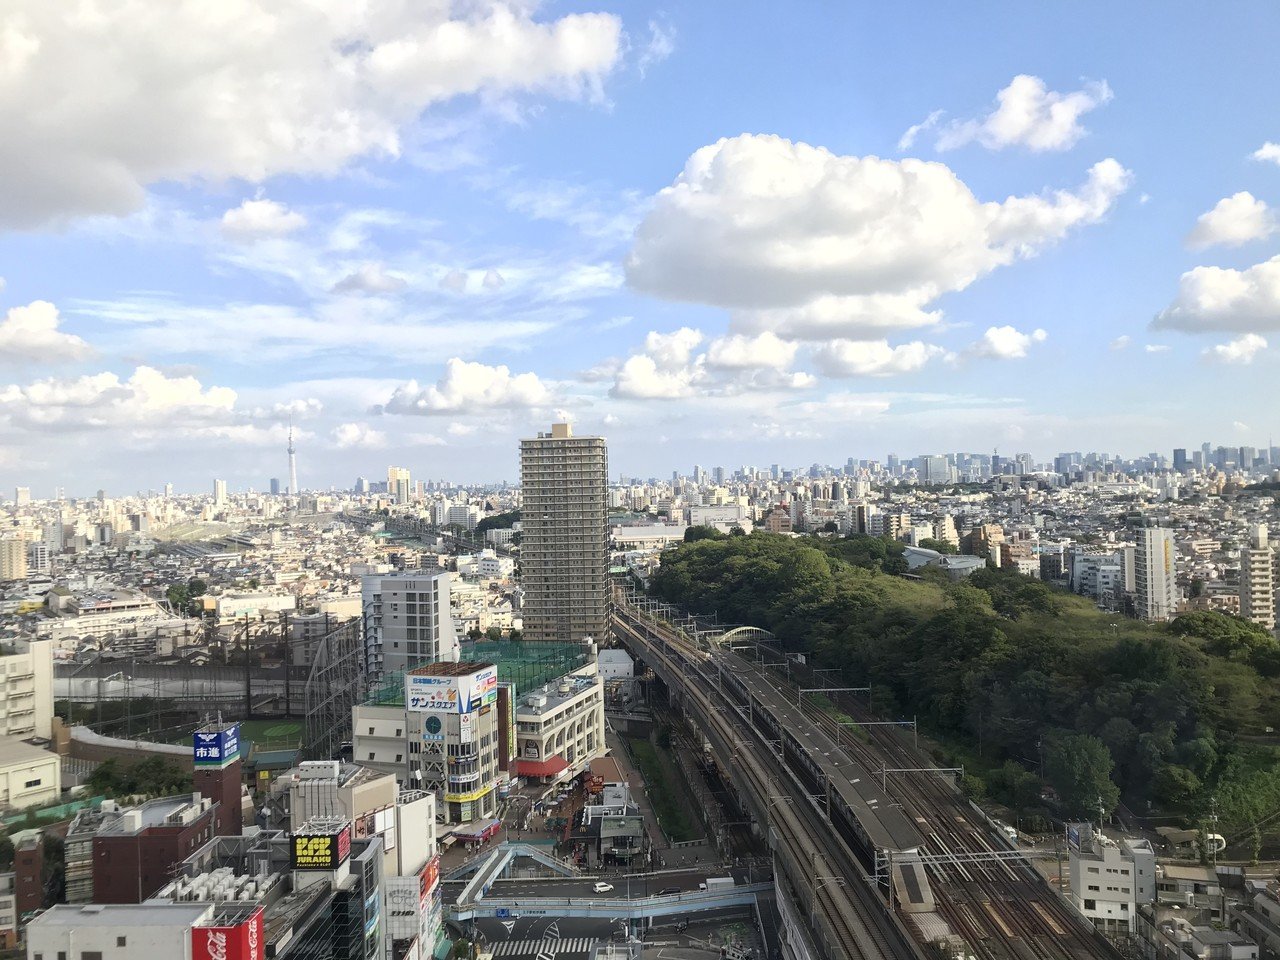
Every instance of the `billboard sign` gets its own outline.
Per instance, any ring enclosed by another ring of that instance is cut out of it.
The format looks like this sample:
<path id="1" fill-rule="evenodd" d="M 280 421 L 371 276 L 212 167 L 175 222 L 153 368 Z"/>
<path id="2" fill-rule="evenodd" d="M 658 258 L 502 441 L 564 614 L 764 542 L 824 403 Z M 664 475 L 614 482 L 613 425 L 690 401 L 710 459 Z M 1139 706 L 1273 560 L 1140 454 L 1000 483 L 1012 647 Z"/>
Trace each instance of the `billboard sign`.
<path id="1" fill-rule="evenodd" d="M 292 837 L 291 854 L 291 866 L 293 870 L 311 870 L 330 871 L 335 870 L 345 862 L 350 854 L 351 838 L 350 826 L 346 826 L 336 834 L 297 834 Z"/>
<path id="2" fill-rule="evenodd" d="M 459 716 L 459 727 L 460 731 L 459 742 L 466 744 L 473 743 L 475 738 L 474 731 L 474 715 L 471 713 L 465 713 Z"/>
<path id="3" fill-rule="evenodd" d="M 218 731 L 196 731 L 193 735 L 193 759 L 196 767 L 222 767 L 239 758 L 239 724 L 231 724 L 225 729 Z"/>
<path id="4" fill-rule="evenodd" d="M 458 678 L 429 676 L 405 673 L 405 701 L 407 709 L 418 712 L 453 713 L 460 712 Z"/>
<path id="5" fill-rule="evenodd" d="M 265 952 L 263 917 L 263 909 L 259 906 L 246 921 L 232 926 L 198 926 L 191 928 L 192 960 L 264 960 Z"/>
<path id="6" fill-rule="evenodd" d="M 446 677 L 422 675 L 410 673 L 405 673 L 405 703 L 409 710 L 420 712 L 436 712 L 465 714 L 495 701 L 498 682 L 497 667 L 490 665 L 463 676 Z"/>
<path id="7" fill-rule="evenodd" d="M 437 856 L 430 859 L 424 866 L 419 875 L 420 884 L 419 895 L 420 908 L 425 912 L 426 904 L 438 883 L 440 863 L 440 858 Z"/>
<path id="8" fill-rule="evenodd" d="M 1081 833 L 1079 824 L 1069 824 L 1066 829 L 1068 844 L 1071 849 L 1080 850 Z"/>

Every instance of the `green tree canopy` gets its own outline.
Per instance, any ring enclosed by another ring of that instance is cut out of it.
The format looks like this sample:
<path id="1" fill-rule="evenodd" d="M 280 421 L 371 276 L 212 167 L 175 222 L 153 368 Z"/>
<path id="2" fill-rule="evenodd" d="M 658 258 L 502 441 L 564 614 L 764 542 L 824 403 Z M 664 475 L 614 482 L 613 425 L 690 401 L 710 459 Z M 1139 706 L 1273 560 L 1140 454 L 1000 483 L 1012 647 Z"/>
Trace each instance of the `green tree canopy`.
<path id="1" fill-rule="evenodd" d="M 1098 815 L 1100 803 L 1104 812 L 1110 813 L 1119 803 L 1119 790 L 1110 778 L 1114 763 L 1107 747 L 1099 738 L 1085 734 L 1070 734 L 1052 738 L 1045 746 L 1045 769 L 1048 780 L 1053 785 L 1064 808 L 1070 815 L 1089 818 Z"/>

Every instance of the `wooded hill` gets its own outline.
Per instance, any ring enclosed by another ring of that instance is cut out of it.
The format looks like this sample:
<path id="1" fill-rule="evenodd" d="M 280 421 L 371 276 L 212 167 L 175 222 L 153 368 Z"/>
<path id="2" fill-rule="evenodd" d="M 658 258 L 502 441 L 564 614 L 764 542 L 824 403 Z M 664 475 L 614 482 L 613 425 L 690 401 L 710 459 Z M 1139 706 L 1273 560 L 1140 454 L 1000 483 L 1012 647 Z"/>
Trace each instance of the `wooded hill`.
<path id="1" fill-rule="evenodd" d="M 1040 770 L 1060 797 L 1062 815 L 1096 816 L 1099 795 L 1110 809 L 1122 794 L 1131 810 L 1144 815 L 1152 806 L 1183 813 L 1193 822 L 1207 812 L 1210 793 L 1216 797 L 1225 833 L 1248 833 L 1280 810 L 1280 778 L 1269 728 L 1280 727 L 1280 648 L 1271 634 L 1239 618 L 1204 612 L 1183 615 L 1167 625 L 1147 624 L 1098 611 L 1091 602 L 1016 573 L 988 568 L 955 585 L 935 570 L 924 580 L 903 578 L 902 544 L 879 538 L 794 538 L 763 533 L 727 536 L 694 528 L 687 542 L 664 554 L 651 583 L 652 594 L 695 612 L 715 613 L 725 621 L 761 626 L 777 634 L 786 650 L 807 653 L 816 666 L 839 668 L 849 685 L 873 686 L 872 705 L 885 717 L 915 716 L 941 739 L 972 751 L 979 747 L 989 766 L 969 788 L 1029 813 L 1039 804 Z"/>

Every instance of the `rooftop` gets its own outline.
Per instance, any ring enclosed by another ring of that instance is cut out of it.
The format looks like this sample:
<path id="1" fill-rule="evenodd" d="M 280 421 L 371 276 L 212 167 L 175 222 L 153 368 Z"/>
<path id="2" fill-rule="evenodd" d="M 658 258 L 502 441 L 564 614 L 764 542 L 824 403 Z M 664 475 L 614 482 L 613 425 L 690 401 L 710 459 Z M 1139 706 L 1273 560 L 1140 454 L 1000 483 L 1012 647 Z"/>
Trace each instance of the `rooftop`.
<path id="1" fill-rule="evenodd" d="M 425 664 L 406 671 L 409 675 L 447 677 L 460 677 L 495 665 L 489 662 L 471 661 L 447 662 Z"/>
<path id="2" fill-rule="evenodd" d="M 462 650 L 469 662 L 483 662 L 496 665 L 500 682 L 514 684 L 518 697 L 582 667 L 588 660 L 583 644 L 570 643 L 507 641 L 463 643 Z M 380 683 L 374 686 L 366 702 L 376 705 L 404 706 L 404 673 L 395 672 L 385 676 Z"/>
<path id="3" fill-rule="evenodd" d="M 150 800 L 139 806 L 119 810 L 105 820 L 96 833 L 101 836 L 122 835 L 126 836 L 135 834 L 141 831 L 166 825 L 173 814 L 201 803 L 201 796 L 197 793 L 193 793 Z M 137 818 L 131 818 L 129 814 L 138 814 Z"/>
<path id="4" fill-rule="evenodd" d="M 193 926 L 212 910 L 210 904 L 175 904 L 166 902 L 147 904 L 117 904 L 55 905 L 31 921 L 31 925 L 69 927 L 106 926 L 121 927 Z"/>
<path id="5" fill-rule="evenodd" d="M 0 765 L 5 765 L 36 762 L 52 758 L 56 760 L 57 755 L 43 748 L 16 737 L 5 736 L 0 738 Z"/>

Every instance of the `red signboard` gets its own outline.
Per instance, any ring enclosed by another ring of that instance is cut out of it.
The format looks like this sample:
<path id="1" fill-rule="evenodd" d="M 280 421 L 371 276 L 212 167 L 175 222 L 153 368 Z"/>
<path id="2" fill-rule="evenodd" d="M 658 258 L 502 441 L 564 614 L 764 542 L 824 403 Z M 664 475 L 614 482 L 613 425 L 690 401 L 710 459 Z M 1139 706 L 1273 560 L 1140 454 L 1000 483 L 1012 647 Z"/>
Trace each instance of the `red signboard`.
<path id="1" fill-rule="evenodd" d="M 351 834 L 350 827 L 348 826 L 342 829 L 338 836 L 338 863 L 345 862 L 350 853 L 351 845 Z"/>
<path id="2" fill-rule="evenodd" d="M 440 860 L 438 855 L 427 862 L 420 873 L 420 902 L 425 903 L 438 883 Z"/>
<path id="3" fill-rule="evenodd" d="M 192 960 L 264 960 L 265 952 L 263 922 L 263 910 L 259 907 L 248 919 L 238 925 L 195 927 L 191 928 Z"/>

